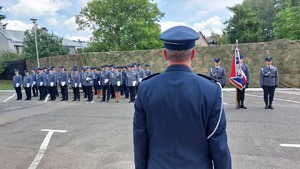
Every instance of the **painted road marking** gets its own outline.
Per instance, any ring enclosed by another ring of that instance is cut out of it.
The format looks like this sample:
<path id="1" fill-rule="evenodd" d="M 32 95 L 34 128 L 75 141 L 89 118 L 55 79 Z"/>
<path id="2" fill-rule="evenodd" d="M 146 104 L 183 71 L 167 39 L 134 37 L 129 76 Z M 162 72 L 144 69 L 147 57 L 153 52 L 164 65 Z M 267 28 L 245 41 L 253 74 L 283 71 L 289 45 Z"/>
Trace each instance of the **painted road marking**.
<path id="1" fill-rule="evenodd" d="M 284 101 L 293 103 L 297 103 L 300 104 L 300 101 L 288 100 L 286 99 L 274 98 L 274 100 Z M 246 95 L 254 97 L 263 98 L 263 96 L 254 95 L 248 94 L 244 94 Z"/>
<path id="2" fill-rule="evenodd" d="M 296 148 L 300 148 L 300 144 L 280 144 L 280 146 L 285 147 Z"/>
<path id="3" fill-rule="evenodd" d="M 11 96 L 2 102 L 6 102 L 12 98 L 16 96 L 16 94 L 15 94 Z"/>
<path id="4" fill-rule="evenodd" d="M 48 101 L 50 94 L 48 94 L 45 99 L 44 102 L 46 103 Z"/>
<path id="5" fill-rule="evenodd" d="M 43 131 L 48 131 L 48 133 L 40 147 L 40 149 L 37 155 L 31 164 L 28 169 L 35 169 L 37 167 L 45 152 L 47 147 L 54 132 L 67 132 L 67 130 L 58 130 L 44 129 L 40 130 Z"/>
<path id="6" fill-rule="evenodd" d="M 274 100 L 284 101 L 294 103 L 296 103 L 300 104 L 300 101 L 289 100 L 287 99 L 274 98 Z M 253 97 L 262 98 L 264 97 L 262 96 L 249 94 L 245 94 L 245 95 Z M 227 92 L 230 93 L 235 94 L 235 92 Z"/>

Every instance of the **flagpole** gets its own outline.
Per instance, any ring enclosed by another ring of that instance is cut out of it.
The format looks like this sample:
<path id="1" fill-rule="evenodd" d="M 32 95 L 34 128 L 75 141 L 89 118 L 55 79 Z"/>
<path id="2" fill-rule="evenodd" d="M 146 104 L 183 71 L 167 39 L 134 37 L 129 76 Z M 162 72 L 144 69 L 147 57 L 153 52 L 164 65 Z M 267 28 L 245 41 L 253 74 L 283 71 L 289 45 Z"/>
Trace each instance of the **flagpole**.
<path id="1" fill-rule="evenodd" d="M 238 89 L 236 86 L 236 97 L 235 102 L 237 110 L 239 108 L 238 105 L 239 107 L 238 102 Z M 238 39 L 236 39 L 236 48 L 238 48 Z"/>

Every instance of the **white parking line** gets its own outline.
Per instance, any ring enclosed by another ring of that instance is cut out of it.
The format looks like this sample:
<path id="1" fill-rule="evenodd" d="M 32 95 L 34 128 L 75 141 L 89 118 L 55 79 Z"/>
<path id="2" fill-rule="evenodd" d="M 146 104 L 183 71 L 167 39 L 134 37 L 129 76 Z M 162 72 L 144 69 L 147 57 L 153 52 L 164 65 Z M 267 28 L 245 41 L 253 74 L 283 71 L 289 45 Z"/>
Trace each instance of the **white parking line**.
<path id="1" fill-rule="evenodd" d="M 288 100 L 286 99 L 274 98 L 274 100 L 285 101 L 287 102 L 298 103 L 300 104 L 300 101 Z M 245 95 L 253 97 L 262 98 L 264 97 L 262 96 L 248 94 L 245 94 Z"/>
<path id="2" fill-rule="evenodd" d="M 280 146 L 285 147 L 296 148 L 300 148 L 300 144 L 280 144 Z"/>
<path id="3" fill-rule="evenodd" d="M 6 102 L 12 98 L 16 96 L 16 94 L 15 94 L 11 96 L 2 102 Z"/>
<path id="4" fill-rule="evenodd" d="M 46 103 L 48 101 L 50 94 L 48 94 L 45 99 L 44 102 Z"/>
<path id="5" fill-rule="evenodd" d="M 300 101 L 289 100 L 287 99 L 274 98 L 274 100 L 284 101 L 287 102 L 296 103 L 300 104 Z M 245 94 L 245 95 L 253 97 L 262 98 L 264 97 L 262 96 L 249 94 Z M 230 92 L 230 91 L 227 93 L 231 93 L 235 94 L 235 92 Z"/>
<path id="6" fill-rule="evenodd" d="M 40 130 L 43 131 L 48 131 L 48 133 L 40 147 L 40 149 L 37 155 L 34 160 L 31 164 L 28 169 L 35 169 L 37 167 L 45 152 L 47 147 L 54 132 L 67 132 L 67 130 L 57 130 L 45 129 Z"/>

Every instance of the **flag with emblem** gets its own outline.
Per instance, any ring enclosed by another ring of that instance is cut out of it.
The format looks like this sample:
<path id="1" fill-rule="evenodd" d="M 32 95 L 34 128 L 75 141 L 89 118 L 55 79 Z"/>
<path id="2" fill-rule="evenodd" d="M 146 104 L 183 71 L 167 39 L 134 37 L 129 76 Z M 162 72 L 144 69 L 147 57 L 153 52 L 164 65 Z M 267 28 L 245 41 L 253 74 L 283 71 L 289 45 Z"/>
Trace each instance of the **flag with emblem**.
<path id="1" fill-rule="evenodd" d="M 229 81 L 237 88 L 241 90 L 245 87 L 247 80 L 247 79 L 244 73 L 241 68 L 240 61 L 240 55 L 239 50 L 237 47 L 235 50 L 235 53 L 233 57 L 232 63 L 230 76 Z"/>

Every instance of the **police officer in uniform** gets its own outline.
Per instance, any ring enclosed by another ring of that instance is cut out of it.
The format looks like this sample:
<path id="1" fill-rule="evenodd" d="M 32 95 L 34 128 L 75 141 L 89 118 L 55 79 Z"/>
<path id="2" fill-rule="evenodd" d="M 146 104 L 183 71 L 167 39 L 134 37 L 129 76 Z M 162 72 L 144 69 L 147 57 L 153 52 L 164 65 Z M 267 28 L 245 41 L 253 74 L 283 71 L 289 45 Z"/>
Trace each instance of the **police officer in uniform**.
<path id="1" fill-rule="evenodd" d="M 37 75 L 35 71 L 37 70 L 34 68 L 32 68 L 31 71 L 31 76 L 32 84 L 32 88 L 33 96 L 31 97 L 38 97 L 38 89 L 36 83 L 36 81 Z"/>
<path id="2" fill-rule="evenodd" d="M 22 76 L 20 75 L 18 70 L 16 68 L 15 70 L 15 75 L 13 77 L 13 86 L 15 89 L 17 95 L 17 99 L 15 100 L 22 100 L 22 94 L 21 90 L 22 80 Z"/>
<path id="3" fill-rule="evenodd" d="M 146 67 L 145 72 L 145 77 L 147 77 L 151 75 L 152 75 L 152 71 L 153 70 L 149 69 L 149 64 L 145 64 L 145 69 Z"/>
<path id="4" fill-rule="evenodd" d="M 73 67 L 71 77 L 71 85 L 73 89 L 74 97 L 75 98 L 71 101 L 80 101 L 80 93 L 79 89 L 80 81 L 81 80 L 80 77 L 80 73 L 78 72 L 76 67 Z"/>
<path id="5" fill-rule="evenodd" d="M 41 68 L 38 68 L 38 72 L 36 84 L 39 90 L 40 96 L 39 101 L 41 101 L 45 100 L 46 94 L 46 74 L 42 71 L 45 69 Z"/>
<path id="6" fill-rule="evenodd" d="M 238 102 L 238 106 L 237 108 L 247 109 L 248 108 L 244 105 L 245 95 L 245 88 L 246 90 L 249 86 L 250 80 L 250 69 L 249 71 L 248 65 L 243 62 L 244 56 L 242 55 L 240 55 L 240 62 L 241 68 L 245 75 L 247 80 L 246 83 L 246 84 L 243 89 L 244 90 L 237 90 Z"/>
<path id="7" fill-rule="evenodd" d="M 129 91 L 126 85 L 127 76 L 126 76 L 128 69 L 127 71 L 127 66 L 123 66 L 122 69 L 122 82 L 121 95 L 125 95 L 124 99 L 128 99 L 129 97 Z"/>
<path id="8" fill-rule="evenodd" d="M 31 100 L 31 91 L 32 81 L 31 74 L 30 76 L 28 70 L 24 70 L 25 75 L 23 79 L 23 86 L 25 91 L 26 97 L 27 98 L 24 100 L 28 101 L 26 100 Z"/>
<path id="9" fill-rule="evenodd" d="M 214 61 L 215 66 L 211 67 L 210 70 L 210 77 L 211 77 L 217 80 L 222 86 L 223 89 L 226 84 L 226 73 L 224 67 L 220 66 L 221 62 L 220 64 L 221 59 L 219 58 L 215 58 Z"/>
<path id="10" fill-rule="evenodd" d="M 102 88 L 102 100 L 99 102 L 104 102 L 106 98 L 107 103 L 108 101 L 109 103 L 110 95 L 110 87 L 111 71 L 110 72 L 109 67 L 108 65 L 104 65 L 105 69 L 103 72 L 103 74 L 101 74 Z"/>
<path id="11" fill-rule="evenodd" d="M 275 89 L 278 87 L 279 83 L 279 76 L 277 67 L 272 65 L 272 57 L 267 57 L 265 58 L 266 66 L 263 66 L 260 71 L 260 85 L 263 89 L 264 95 L 265 109 L 274 109 L 274 107 L 272 106 L 274 95 Z"/>
<path id="12" fill-rule="evenodd" d="M 51 66 L 48 71 L 50 72 L 46 75 L 47 82 L 47 86 L 49 91 L 50 97 L 50 101 L 55 101 L 56 99 L 56 92 L 55 90 L 57 81 L 57 77 L 54 72 L 54 70 Z"/>
<path id="13" fill-rule="evenodd" d="M 65 71 L 65 67 L 64 66 L 60 66 L 60 70 L 61 69 L 59 73 L 59 84 L 61 88 L 62 98 L 61 102 L 62 101 L 68 101 L 68 77 L 69 79 L 68 73 L 69 72 Z"/>
<path id="14" fill-rule="evenodd" d="M 93 89 L 92 91 L 93 84 L 95 77 L 94 73 L 90 71 L 92 70 L 91 69 L 89 65 L 88 67 L 87 65 L 86 70 L 84 74 L 84 78 L 86 83 L 85 83 L 87 95 L 88 99 L 86 103 L 94 103 L 93 98 Z"/>
<path id="15" fill-rule="evenodd" d="M 129 91 L 130 98 L 129 103 L 135 102 L 136 91 L 136 87 L 139 81 L 139 75 L 137 71 L 135 69 L 133 65 L 130 65 L 129 68 L 129 70 L 126 75 L 126 85 Z"/>
<path id="16" fill-rule="evenodd" d="M 140 85 L 134 107 L 135 109 L 133 125 L 135 168 L 142 169 L 158 169 L 162 168 L 167 169 L 231 169 L 231 159 L 229 149 L 227 143 L 225 114 L 222 101 L 222 88 L 213 78 L 198 75 L 192 72 L 191 67 L 191 63 L 195 56 L 195 42 L 199 37 L 198 33 L 190 28 L 183 26 L 176 26 L 165 31 L 159 38 L 164 41 L 164 56 L 169 65 L 163 74 L 146 78 Z"/>

